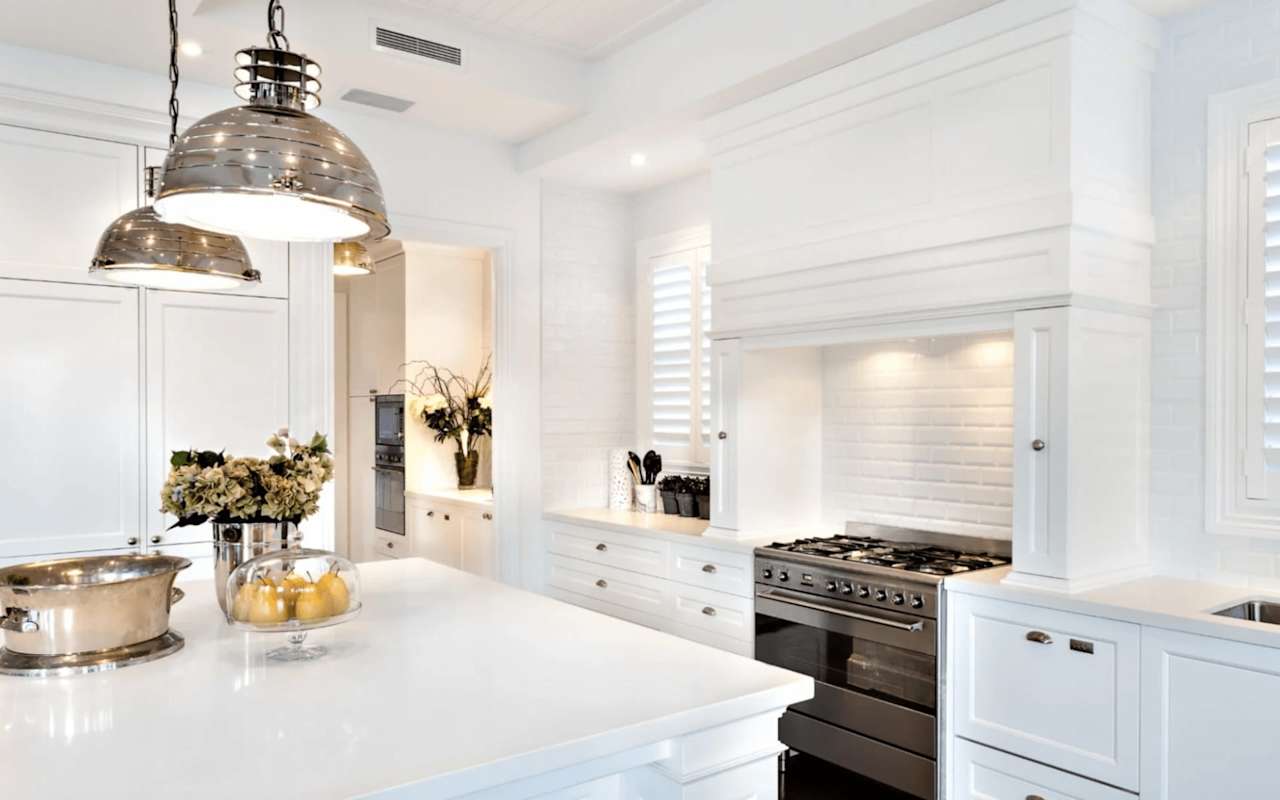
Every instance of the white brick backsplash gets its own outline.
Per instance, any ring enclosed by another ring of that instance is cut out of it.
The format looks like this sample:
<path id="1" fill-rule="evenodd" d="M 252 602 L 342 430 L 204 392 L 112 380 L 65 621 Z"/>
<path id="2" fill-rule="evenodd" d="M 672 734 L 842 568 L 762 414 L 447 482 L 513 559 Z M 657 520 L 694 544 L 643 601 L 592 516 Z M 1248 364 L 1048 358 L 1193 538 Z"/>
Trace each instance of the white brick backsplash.
<path id="1" fill-rule="evenodd" d="M 1153 82 L 1152 167 L 1152 202 L 1157 238 L 1152 262 L 1153 316 L 1151 530 L 1157 567 L 1178 574 L 1272 590 L 1280 589 L 1280 541 L 1218 536 L 1207 533 L 1204 526 L 1204 340 L 1205 224 L 1207 101 L 1212 94 L 1280 77 L 1280 0 L 1222 0 L 1195 11 L 1164 19 L 1162 45 Z"/>
<path id="2" fill-rule="evenodd" d="M 610 448 L 631 445 L 635 440 L 633 252 L 627 198 L 613 194 L 544 184 L 542 194 L 542 465 L 543 501 L 546 508 L 605 506 L 607 498 L 607 453 Z"/>
<path id="3" fill-rule="evenodd" d="M 824 349 L 823 470 L 823 503 L 825 520 L 837 526 L 849 519 L 1008 539 L 1011 535 L 1012 473 L 1012 341 L 1006 334 L 839 346 Z"/>

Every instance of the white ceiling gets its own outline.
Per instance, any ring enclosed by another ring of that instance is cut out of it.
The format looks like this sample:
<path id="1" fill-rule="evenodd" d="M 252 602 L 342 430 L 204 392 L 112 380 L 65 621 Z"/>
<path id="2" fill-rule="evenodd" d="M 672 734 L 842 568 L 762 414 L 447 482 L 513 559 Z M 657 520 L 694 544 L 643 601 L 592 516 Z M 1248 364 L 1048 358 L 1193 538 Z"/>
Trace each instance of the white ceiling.
<path id="1" fill-rule="evenodd" d="M 1210 0 L 1131 0 L 1135 6 L 1150 15 L 1160 17 L 1174 15 L 1187 12 L 1207 4 Z"/>
<path id="2" fill-rule="evenodd" d="M 702 5 L 709 0 L 401 0 L 431 14 L 453 19 L 480 31 L 506 37 L 532 45 L 549 47 L 581 59 L 598 59 L 655 30 Z"/>

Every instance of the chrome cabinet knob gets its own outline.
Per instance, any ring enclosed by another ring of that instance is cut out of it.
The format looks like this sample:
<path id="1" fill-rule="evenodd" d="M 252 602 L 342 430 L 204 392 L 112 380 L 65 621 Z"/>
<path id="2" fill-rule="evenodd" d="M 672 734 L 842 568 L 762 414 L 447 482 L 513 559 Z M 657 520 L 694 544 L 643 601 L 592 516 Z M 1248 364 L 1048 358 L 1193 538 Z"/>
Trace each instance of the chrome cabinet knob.
<path id="1" fill-rule="evenodd" d="M 451 520 L 451 516 L 449 514 L 445 514 L 444 516 L 444 520 L 446 521 L 450 521 Z"/>
<path id="2" fill-rule="evenodd" d="M 162 539 L 161 535 L 154 535 L 150 537 L 150 544 L 157 544 L 161 543 Z"/>
<path id="3" fill-rule="evenodd" d="M 1031 446 L 1033 450 L 1038 452 L 1043 450 L 1046 448 L 1046 444 L 1044 440 L 1037 438 L 1031 442 Z"/>
<path id="4" fill-rule="evenodd" d="M 609 549 L 605 543 L 598 543 L 595 547 L 596 550 L 600 552 L 605 552 Z"/>
<path id="5" fill-rule="evenodd" d="M 725 440 L 729 437 L 726 431 L 719 431 L 716 437 L 720 440 Z"/>
<path id="6" fill-rule="evenodd" d="M 715 574 L 717 571 L 717 567 L 713 564 L 706 564 L 701 568 L 704 573 L 711 574 Z"/>
<path id="7" fill-rule="evenodd" d="M 387 544 L 385 545 L 389 548 L 387 549 L 393 549 L 394 545 L 394 543 L 389 541 L 385 543 Z"/>
<path id="8" fill-rule="evenodd" d="M 433 511 L 428 511 L 426 515 L 426 516 L 430 518 L 435 516 L 435 512 Z"/>
<path id="9" fill-rule="evenodd" d="M 708 606 L 702 608 L 702 614 L 713 617 L 716 616 L 717 612 L 715 608 Z"/>
<path id="10" fill-rule="evenodd" d="M 485 520 L 492 520 L 494 516 L 490 513 L 486 512 L 482 514 L 482 519 Z"/>
<path id="11" fill-rule="evenodd" d="M 596 586 L 602 589 L 607 588 L 608 584 L 605 579 L 598 579 L 595 583 Z"/>
<path id="12" fill-rule="evenodd" d="M 131 536 L 126 541 L 128 546 L 136 546 L 139 542 L 139 538 L 135 536 Z"/>
<path id="13" fill-rule="evenodd" d="M 1042 631 L 1034 630 L 1027 633 L 1025 637 L 1027 641 L 1045 645 L 1052 644 L 1053 641 L 1050 635 Z"/>

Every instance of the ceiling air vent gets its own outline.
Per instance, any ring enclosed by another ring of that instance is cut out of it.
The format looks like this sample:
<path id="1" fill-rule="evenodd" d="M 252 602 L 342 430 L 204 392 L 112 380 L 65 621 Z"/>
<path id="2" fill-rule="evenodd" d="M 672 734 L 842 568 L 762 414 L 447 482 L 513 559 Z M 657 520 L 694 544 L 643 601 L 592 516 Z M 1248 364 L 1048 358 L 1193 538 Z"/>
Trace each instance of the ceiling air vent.
<path id="1" fill-rule="evenodd" d="M 400 98 L 362 89 L 351 89 L 341 96 L 342 100 L 400 113 L 405 111 L 414 105 L 414 102 Z"/>
<path id="2" fill-rule="evenodd" d="M 375 43 L 377 47 L 391 50 L 460 67 L 462 63 L 462 52 L 461 48 L 421 38 L 379 26 L 375 28 Z"/>

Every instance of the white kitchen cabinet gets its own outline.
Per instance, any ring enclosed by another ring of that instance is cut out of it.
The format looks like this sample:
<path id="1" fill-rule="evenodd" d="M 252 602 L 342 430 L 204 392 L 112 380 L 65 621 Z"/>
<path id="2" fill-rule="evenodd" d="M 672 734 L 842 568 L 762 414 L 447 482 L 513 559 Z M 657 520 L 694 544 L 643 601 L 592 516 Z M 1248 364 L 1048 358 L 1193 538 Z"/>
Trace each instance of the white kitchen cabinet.
<path id="1" fill-rule="evenodd" d="M 742 362 L 741 341 L 734 339 L 712 341 L 711 358 L 711 505 L 711 525 L 724 530 L 736 531 L 738 527 L 737 507 L 738 471 L 738 442 L 739 434 L 737 400 L 740 394 Z"/>
<path id="2" fill-rule="evenodd" d="M 4 452 L 0 460 L 0 504 L 6 520 L 0 526 L 0 558 L 127 547 L 143 535 L 139 486 L 142 464 L 138 289 L 0 279 L 0 426 Z M 0 212 L 0 232 L 13 216 Z"/>
<path id="3" fill-rule="evenodd" d="M 1142 702 L 1143 716 L 1142 766 L 1143 796 L 1160 800 L 1205 800 L 1209 798 L 1271 798 L 1280 796 L 1280 740 L 1276 728 L 1280 715 L 1280 650 L 1149 627 L 1143 630 Z"/>
<path id="4" fill-rule="evenodd" d="M 462 521 L 460 511 L 455 507 L 415 497 L 406 497 L 406 518 L 410 550 L 413 555 L 458 568 L 462 567 Z"/>
<path id="5" fill-rule="evenodd" d="M 139 206 L 141 175 L 138 146 L 92 138 L 0 125 L 0 172 L 9 190 L 0 193 L 0 277 L 106 284 L 106 278 L 91 277 L 88 271 L 99 237 L 114 219 Z"/>
<path id="6" fill-rule="evenodd" d="M 1140 628 L 1134 624 L 961 594 L 949 597 L 949 629 L 952 709 L 951 728 L 955 735 L 1136 792 L 1139 778 L 1139 709 L 1138 705 Z"/>
<path id="7" fill-rule="evenodd" d="M 227 295 L 148 291 L 146 305 L 147 436 L 148 450 L 145 500 L 147 512 L 147 542 L 156 546 L 211 540 L 207 524 L 166 530 L 175 520 L 159 511 L 159 493 L 169 470 L 168 458 L 173 450 L 195 449 L 224 450 L 235 455 L 267 455 L 266 437 L 288 424 L 288 303 L 284 300 Z M 312 431 L 294 431 L 298 439 L 310 438 Z"/>
<path id="8" fill-rule="evenodd" d="M 1135 800 L 1133 794 L 997 750 L 964 740 L 957 740 L 953 753 L 954 760 L 951 789 L 947 797 L 951 800 Z"/>
<path id="9" fill-rule="evenodd" d="M 375 501 L 376 481 L 374 469 L 375 459 L 375 404 L 372 397 L 351 397 L 348 406 L 347 426 L 348 434 L 348 489 L 347 518 L 348 536 L 353 560 L 366 560 L 373 552 L 373 535 L 376 528 L 376 505 Z"/>
<path id="10" fill-rule="evenodd" d="M 1072 307 L 1017 312 L 1014 316 L 1015 352 L 1013 546 L 1015 571 L 1009 579 L 1047 589 L 1074 590 L 1125 576 L 1148 563 L 1149 446 L 1150 426 L 1150 322 L 1147 318 Z"/>
<path id="11" fill-rule="evenodd" d="M 401 366 L 405 360 L 406 341 L 405 336 L 405 257 L 401 255 L 380 262 L 374 277 L 375 302 L 376 312 L 374 334 L 375 385 L 380 393 L 404 393 L 404 386 L 397 386 L 397 381 L 404 376 Z"/>
<path id="12" fill-rule="evenodd" d="M 462 570 L 487 578 L 496 579 L 498 575 L 498 561 L 496 535 L 492 511 L 476 508 L 469 508 L 461 511 L 460 560 Z"/>
<path id="13" fill-rule="evenodd" d="M 386 387 L 378 386 L 376 349 L 377 345 L 377 296 L 375 284 L 377 275 L 349 279 L 347 285 L 348 307 L 348 378 L 349 396 L 353 398 L 374 395 Z M 371 449 L 373 439 L 369 439 Z"/>

